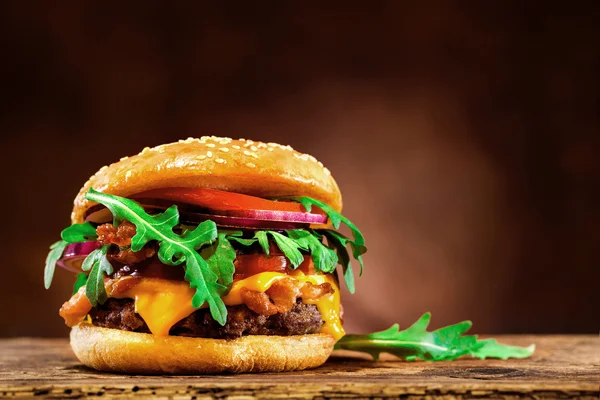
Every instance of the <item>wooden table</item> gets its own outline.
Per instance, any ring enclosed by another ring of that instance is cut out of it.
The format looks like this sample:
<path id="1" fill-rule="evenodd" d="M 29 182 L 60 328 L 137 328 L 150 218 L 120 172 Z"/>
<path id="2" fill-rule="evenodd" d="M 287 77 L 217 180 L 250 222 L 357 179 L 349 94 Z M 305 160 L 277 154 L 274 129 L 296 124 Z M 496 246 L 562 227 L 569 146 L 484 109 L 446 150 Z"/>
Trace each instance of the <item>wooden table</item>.
<path id="1" fill-rule="evenodd" d="M 323 366 L 315 370 L 292 373 L 283 373 L 207 376 L 129 376 L 95 372 L 80 365 L 71 352 L 66 339 L 37 339 L 25 338 L 0 340 L 0 397 L 34 398 L 135 397 L 146 398 L 152 396 L 177 399 L 202 398 L 248 398 L 255 396 L 266 398 L 279 398 L 291 395 L 296 398 L 404 397 L 411 398 L 426 396 L 430 398 L 598 398 L 600 387 L 600 339 L 596 336 L 573 336 L 511 336 L 499 337 L 503 342 L 520 345 L 537 344 L 537 350 L 532 358 L 523 360 L 483 360 L 463 359 L 458 361 L 433 363 L 427 362 L 382 361 L 377 363 L 364 359 L 350 358 L 348 353 L 337 353 Z"/>

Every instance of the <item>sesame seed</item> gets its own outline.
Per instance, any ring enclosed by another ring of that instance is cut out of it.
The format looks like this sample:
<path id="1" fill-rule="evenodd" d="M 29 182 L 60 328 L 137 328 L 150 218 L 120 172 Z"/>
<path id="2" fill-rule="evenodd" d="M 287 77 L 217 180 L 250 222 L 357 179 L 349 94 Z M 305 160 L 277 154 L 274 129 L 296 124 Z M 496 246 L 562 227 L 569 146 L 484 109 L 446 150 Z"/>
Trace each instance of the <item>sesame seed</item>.
<path id="1" fill-rule="evenodd" d="M 131 176 L 132 175 L 132 171 L 130 170 L 128 170 L 125 176 L 125 179 L 128 180 Z"/>
<path id="2" fill-rule="evenodd" d="M 237 150 L 241 149 L 242 148 L 238 145 L 232 145 L 231 147 Z"/>
<path id="3" fill-rule="evenodd" d="M 278 144 L 273 142 L 269 142 L 268 144 L 267 142 L 267 146 L 272 147 L 277 147 L 278 145 Z"/>
<path id="4" fill-rule="evenodd" d="M 207 143 L 206 146 L 212 148 L 216 147 L 216 145 L 211 143 Z"/>
<path id="5" fill-rule="evenodd" d="M 124 161 L 128 159 L 128 158 L 126 155 L 124 158 L 123 156 L 120 160 L 120 161 Z"/>
<path id="6" fill-rule="evenodd" d="M 247 148 L 253 145 L 249 142 L 246 142 L 244 145 L 245 148 Z"/>
<path id="7" fill-rule="evenodd" d="M 271 152 L 275 149 L 273 147 L 269 147 L 268 150 L 269 151 Z"/>
<path id="8" fill-rule="evenodd" d="M 301 156 L 299 154 L 295 153 L 292 155 L 296 158 L 301 159 Z"/>
<path id="9" fill-rule="evenodd" d="M 240 138 L 239 141 L 241 141 L 245 142 L 247 140 L 243 138 Z"/>
<path id="10" fill-rule="evenodd" d="M 243 154 L 248 156 L 252 156 L 251 155 L 250 151 L 246 150 L 244 150 Z"/>
<path id="11" fill-rule="evenodd" d="M 252 146 L 249 148 L 253 151 L 257 151 L 259 149 L 255 146 Z"/>
<path id="12" fill-rule="evenodd" d="M 222 164 L 226 163 L 226 160 L 225 160 L 221 158 L 217 158 L 216 157 L 215 162 Z"/>
<path id="13" fill-rule="evenodd" d="M 323 163 L 321 161 L 317 161 L 317 164 L 321 167 L 323 167 Z"/>
<path id="14" fill-rule="evenodd" d="M 210 151 L 209 150 L 206 154 L 207 157 L 211 158 L 213 155 L 214 154 Z"/>
<path id="15" fill-rule="evenodd" d="M 255 164 L 248 162 L 250 163 L 246 163 L 246 167 L 247 166 L 251 168 L 255 168 L 256 166 Z"/>
<path id="16" fill-rule="evenodd" d="M 258 148 L 266 148 L 267 146 L 266 144 L 261 142 L 261 143 L 258 144 Z"/>
<path id="17" fill-rule="evenodd" d="M 250 156 L 255 158 L 259 158 L 258 157 L 255 153 L 245 150 L 244 153 L 244 155 Z"/>
<path id="18" fill-rule="evenodd" d="M 229 152 L 229 148 L 225 147 L 223 147 L 218 150 L 222 151 L 226 153 Z"/>
<path id="19" fill-rule="evenodd" d="M 206 155 L 200 155 L 196 157 L 196 159 L 203 160 L 206 158 Z"/>
<path id="20" fill-rule="evenodd" d="M 326 168 L 323 169 L 323 170 L 325 174 L 329 176 L 330 174 L 331 176 L 331 172 Z"/>

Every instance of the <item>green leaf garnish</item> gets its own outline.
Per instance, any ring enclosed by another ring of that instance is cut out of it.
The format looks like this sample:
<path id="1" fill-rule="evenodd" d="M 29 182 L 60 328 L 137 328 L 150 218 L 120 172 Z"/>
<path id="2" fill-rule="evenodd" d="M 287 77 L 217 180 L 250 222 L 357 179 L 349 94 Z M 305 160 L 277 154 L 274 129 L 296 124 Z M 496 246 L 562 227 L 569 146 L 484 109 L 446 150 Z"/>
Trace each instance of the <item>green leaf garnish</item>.
<path id="1" fill-rule="evenodd" d="M 271 231 L 266 231 L 272 237 L 279 248 L 290 261 L 294 268 L 295 269 L 305 260 L 299 249 L 306 250 L 309 248 L 304 248 L 297 242 L 277 232 Z M 260 244 L 263 246 L 264 250 L 264 245 Z"/>
<path id="2" fill-rule="evenodd" d="M 339 262 L 342 267 L 342 273 L 348 290 L 351 294 L 355 294 L 355 287 L 354 276 L 348 252 L 346 248 L 347 238 L 335 231 L 329 230 L 320 230 L 327 238 L 330 244 L 336 251 Z M 362 258 L 361 260 L 361 267 L 362 265 Z"/>
<path id="3" fill-rule="evenodd" d="M 476 335 L 463 335 L 473 324 L 469 321 L 465 321 L 430 332 L 427 329 L 431 317 L 431 313 L 426 313 L 420 319 L 407 329 L 400 331 L 397 323 L 385 331 L 362 335 L 346 335 L 336 343 L 335 348 L 358 351 L 370 354 L 374 360 L 378 360 L 381 353 L 385 352 L 409 360 L 419 359 L 433 361 L 445 361 L 454 360 L 462 356 L 469 355 L 481 358 L 522 358 L 529 357 L 535 350 L 534 344 L 526 348 L 502 345 L 493 339 L 478 340 Z"/>
<path id="4" fill-rule="evenodd" d="M 103 245 L 103 246 L 91 252 L 82 263 L 82 271 L 90 271 L 86 284 L 86 296 L 93 307 L 97 306 L 99 304 L 103 304 L 107 299 L 107 295 L 104 283 L 104 274 L 109 275 L 113 273 L 113 268 L 106 256 L 110 245 Z"/>
<path id="5" fill-rule="evenodd" d="M 267 233 L 266 231 L 257 231 L 254 236 L 258 241 L 261 247 L 266 255 L 269 256 L 270 248 Z"/>
<path id="6" fill-rule="evenodd" d="M 74 224 L 64 229 L 61 233 L 62 240 L 56 242 L 50 246 L 50 251 L 45 261 L 44 280 L 44 285 L 47 290 L 50 286 L 54 275 L 56 264 L 61 257 L 69 243 L 75 243 L 96 240 L 97 237 L 95 228 L 88 222 L 81 224 Z"/>
<path id="7" fill-rule="evenodd" d="M 319 237 L 306 230 L 290 230 L 285 232 L 289 238 L 293 240 L 304 249 L 309 249 L 314 261 L 315 269 L 324 273 L 333 273 L 338 262 L 338 258 L 335 251 L 325 246 Z"/>
<path id="8" fill-rule="evenodd" d="M 335 230 L 323 229 L 316 230 L 316 233 L 327 236 L 330 247 L 334 248 L 337 253 L 337 257 L 342 267 L 343 274 L 350 293 L 354 293 L 355 289 L 354 282 L 354 275 L 346 247 L 348 244 L 350 246 L 353 256 L 359 263 L 360 267 L 360 275 L 362 276 L 364 265 L 362 256 L 367 250 L 364 237 L 355 224 L 341 214 L 325 203 L 309 197 L 287 197 L 283 198 L 301 203 L 309 213 L 314 205 L 325 212 L 335 229 L 339 229 L 342 222 L 350 229 L 353 237 L 353 241 Z"/>
<path id="9" fill-rule="evenodd" d="M 207 251 L 212 252 L 212 253 L 206 260 L 211 270 L 219 277 L 218 283 L 228 288 L 233 282 L 233 275 L 235 271 L 234 261 L 236 257 L 236 253 L 228 240 L 227 241 L 226 233 L 220 232 L 218 235 L 217 241 L 212 246 L 207 248 Z M 204 256 L 204 249 L 202 252 Z"/>
<path id="10" fill-rule="evenodd" d="M 308 252 L 312 255 L 314 262 L 316 271 L 327 273 L 332 273 L 335 269 L 337 262 L 342 265 L 343 271 L 349 290 L 354 294 L 354 281 L 348 253 L 345 246 L 350 241 L 346 237 L 334 231 L 326 230 L 307 230 L 299 229 L 297 230 L 287 230 L 284 235 L 280 233 L 271 231 L 256 231 L 253 238 L 240 238 L 242 232 L 238 231 L 228 232 L 227 237 L 230 241 L 234 241 L 246 246 L 250 246 L 254 244 L 258 241 L 266 255 L 269 256 L 269 248 L 268 235 L 272 236 L 277 246 L 290 261 L 295 269 L 305 260 L 300 250 Z M 333 245 L 329 247 L 322 242 L 323 238 L 323 233 L 330 236 L 329 232 L 334 232 L 336 236 L 328 241 Z M 364 252 L 366 248 L 362 246 L 357 248 Z M 356 253 L 360 258 L 360 254 Z"/>
<path id="11" fill-rule="evenodd" d="M 499 343 L 494 339 L 485 339 L 485 340 L 478 341 L 484 345 L 478 349 L 470 352 L 470 355 L 481 359 L 490 358 L 508 359 L 509 358 L 526 358 L 532 355 L 535 350 L 535 345 L 531 345 L 527 347 L 523 347 L 504 345 Z"/>
<path id="12" fill-rule="evenodd" d="M 81 273 L 77 274 L 73 289 L 73 294 L 77 293 L 81 287 L 85 286 L 87 282 L 88 276 L 86 273 Z"/>
<path id="13" fill-rule="evenodd" d="M 63 240 L 69 243 L 74 243 L 97 240 L 96 228 L 95 228 L 88 222 L 81 224 L 74 224 L 66 228 L 61 232 L 61 236 Z"/>
<path id="14" fill-rule="evenodd" d="M 358 246 L 365 246 L 365 241 L 364 237 L 358 228 L 349 220 L 341 214 L 325 203 L 309 197 L 285 197 L 287 199 L 301 203 L 309 213 L 311 210 L 313 205 L 317 206 L 325 212 L 335 229 L 339 229 L 341 223 L 343 222 L 351 231 L 353 235 L 354 241 Z"/>
<path id="15" fill-rule="evenodd" d="M 221 277 L 217 276 L 198 252 L 200 248 L 213 242 L 217 237 L 217 229 L 214 221 L 205 221 L 192 231 L 187 231 L 180 235 L 173 232 L 173 228 L 178 224 L 179 215 L 176 206 L 171 207 L 161 214 L 149 215 L 139 204 L 132 200 L 99 192 L 91 188 L 85 196 L 86 199 L 102 204 L 112 212 L 116 222 L 126 220 L 136 225 L 136 233 L 132 240 L 131 251 L 139 251 L 149 240 L 156 240 L 159 245 L 158 255 L 161 262 L 170 265 L 185 264 L 185 278 L 196 291 L 192 300 L 193 307 L 198 308 L 207 302 L 213 319 L 222 325 L 226 323 L 227 310 L 221 298 L 228 288 L 217 282 Z"/>
<path id="16" fill-rule="evenodd" d="M 69 243 L 64 240 L 61 240 L 56 242 L 50 246 L 50 250 L 45 261 L 44 278 L 44 285 L 46 289 L 49 289 L 53 278 L 57 261 L 61 258 L 63 253 L 65 249 Z"/>

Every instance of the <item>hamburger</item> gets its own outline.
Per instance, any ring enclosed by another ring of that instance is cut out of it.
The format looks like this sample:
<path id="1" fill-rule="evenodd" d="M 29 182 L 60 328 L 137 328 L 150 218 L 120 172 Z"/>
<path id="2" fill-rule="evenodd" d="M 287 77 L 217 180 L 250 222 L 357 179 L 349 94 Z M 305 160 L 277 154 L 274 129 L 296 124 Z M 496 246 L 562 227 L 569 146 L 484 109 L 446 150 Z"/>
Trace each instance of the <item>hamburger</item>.
<path id="1" fill-rule="evenodd" d="M 53 244 L 46 260 L 45 287 L 49 288 L 57 265 L 77 274 L 72 297 L 62 305 L 59 313 L 71 329 L 70 342 L 75 355 L 84 365 L 98 370 L 140 374 L 202 374 L 206 373 L 288 371 L 317 367 L 327 360 L 337 340 L 344 336 L 339 286 L 345 282 L 351 294 L 355 288 L 350 256 L 362 264 L 362 255 L 366 251 L 363 235 L 342 213 L 342 196 L 329 170 L 313 157 L 279 144 L 214 137 L 184 140 L 151 148 L 102 168 L 84 184 L 74 201 L 70 226 L 61 232 L 61 240 Z M 351 233 L 347 236 L 338 231 L 342 224 Z"/>

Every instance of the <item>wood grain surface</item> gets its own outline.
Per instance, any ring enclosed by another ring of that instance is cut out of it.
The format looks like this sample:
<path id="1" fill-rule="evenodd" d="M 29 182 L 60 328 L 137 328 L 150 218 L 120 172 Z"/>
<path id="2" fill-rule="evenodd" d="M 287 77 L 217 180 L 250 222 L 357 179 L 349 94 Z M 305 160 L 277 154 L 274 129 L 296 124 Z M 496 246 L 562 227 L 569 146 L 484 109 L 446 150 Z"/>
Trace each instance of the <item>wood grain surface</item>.
<path id="1" fill-rule="evenodd" d="M 43 339 L 21 338 L 0 340 L 0 397 L 19 398 L 84 398 L 101 396 L 105 398 L 146 398 L 151 397 L 181 399 L 199 398 L 280 398 L 290 396 L 296 398 L 384 398 L 391 397 L 414 398 L 600 398 L 600 339 L 595 336 L 573 336 L 507 336 L 498 338 L 505 343 L 521 345 L 536 344 L 538 349 L 532 358 L 521 360 L 484 360 L 466 359 L 450 362 L 402 362 L 389 357 L 379 362 L 370 361 L 367 357 L 345 352 L 335 353 L 325 365 L 314 370 L 291 373 L 281 373 L 205 376 L 131 376 L 96 372 L 81 365 L 74 357 L 66 339 Z"/>

